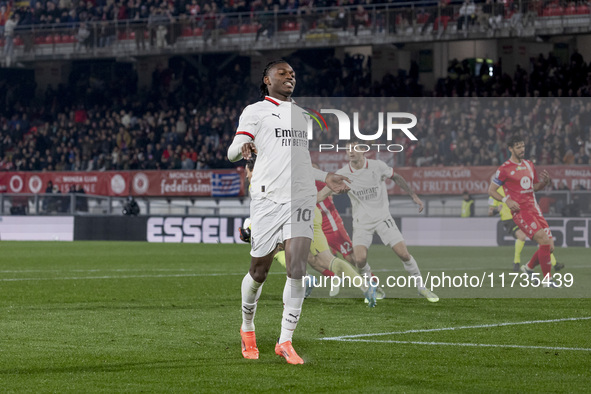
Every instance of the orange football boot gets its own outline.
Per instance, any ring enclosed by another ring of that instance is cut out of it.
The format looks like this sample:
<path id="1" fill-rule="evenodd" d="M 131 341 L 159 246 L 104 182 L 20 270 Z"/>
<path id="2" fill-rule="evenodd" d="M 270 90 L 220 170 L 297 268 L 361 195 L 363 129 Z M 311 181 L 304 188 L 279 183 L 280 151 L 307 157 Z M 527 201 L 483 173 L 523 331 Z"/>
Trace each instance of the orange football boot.
<path id="1" fill-rule="evenodd" d="M 298 356 L 292 345 L 292 341 L 287 341 L 281 344 L 277 343 L 275 349 L 275 353 L 280 356 L 284 357 L 288 363 L 293 364 L 305 364 L 302 358 Z"/>
<path id="2" fill-rule="evenodd" d="M 242 354 L 244 358 L 249 359 L 259 359 L 259 351 L 256 344 L 256 337 L 254 331 L 244 332 L 241 328 L 240 330 L 241 338 Z"/>

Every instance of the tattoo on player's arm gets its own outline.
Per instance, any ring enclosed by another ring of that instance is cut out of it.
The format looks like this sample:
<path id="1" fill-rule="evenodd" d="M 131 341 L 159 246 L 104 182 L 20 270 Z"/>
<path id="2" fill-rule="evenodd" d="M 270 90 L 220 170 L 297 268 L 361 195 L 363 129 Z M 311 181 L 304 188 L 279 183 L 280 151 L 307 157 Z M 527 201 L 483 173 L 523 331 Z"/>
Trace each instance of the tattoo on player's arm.
<path id="1" fill-rule="evenodd" d="M 408 193 L 413 198 L 415 194 L 410 188 L 402 176 L 396 173 L 395 172 L 391 178 L 395 183 L 401 187 L 401 189 Z"/>

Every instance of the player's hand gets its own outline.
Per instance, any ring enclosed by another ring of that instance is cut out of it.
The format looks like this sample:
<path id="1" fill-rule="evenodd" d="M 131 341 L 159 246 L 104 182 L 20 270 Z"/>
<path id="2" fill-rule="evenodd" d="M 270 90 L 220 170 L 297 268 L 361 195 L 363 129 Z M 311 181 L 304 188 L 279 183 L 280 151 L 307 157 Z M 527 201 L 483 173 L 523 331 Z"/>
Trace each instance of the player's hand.
<path id="1" fill-rule="evenodd" d="M 545 184 L 545 185 L 549 185 L 551 181 L 551 179 L 549 173 L 545 170 L 543 170 L 540 175 L 540 176 L 542 180 Z"/>
<path id="2" fill-rule="evenodd" d="M 520 210 L 519 204 L 515 201 L 509 198 L 505 201 L 505 203 L 509 209 L 513 212 L 516 212 Z"/>
<path id="3" fill-rule="evenodd" d="M 245 228 L 239 227 L 239 230 L 240 238 L 243 242 L 250 243 L 251 241 L 251 230 L 247 228 Z"/>
<path id="4" fill-rule="evenodd" d="M 328 173 L 325 182 L 328 188 L 330 188 L 333 192 L 338 194 L 347 192 L 351 189 L 346 183 L 346 182 L 350 183 L 351 182 L 347 177 L 333 173 Z"/>
<path id="5" fill-rule="evenodd" d="M 422 201 L 417 195 L 413 196 L 413 202 L 419 206 L 419 213 L 421 213 L 424 209 L 424 205 Z"/>
<path id="6" fill-rule="evenodd" d="M 249 143 L 244 143 L 241 148 L 241 151 L 243 159 L 248 160 L 251 158 L 253 153 L 257 155 L 257 150 L 255 144 L 252 142 L 247 142 Z"/>

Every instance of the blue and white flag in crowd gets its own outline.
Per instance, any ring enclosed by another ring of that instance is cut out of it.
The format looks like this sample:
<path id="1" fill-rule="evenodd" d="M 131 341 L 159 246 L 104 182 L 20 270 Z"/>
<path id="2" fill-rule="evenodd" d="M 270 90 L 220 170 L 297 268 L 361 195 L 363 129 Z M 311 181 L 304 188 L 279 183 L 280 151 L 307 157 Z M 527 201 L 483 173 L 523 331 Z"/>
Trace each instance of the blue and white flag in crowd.
<path id="1" fill-rule="evenodd" d="M 211 177 L 212 193 L 212 197 L 219 197 L 238 196 L 240 192 L 241 180 L 240 174 L 236 173 L 212 173 Z"/>

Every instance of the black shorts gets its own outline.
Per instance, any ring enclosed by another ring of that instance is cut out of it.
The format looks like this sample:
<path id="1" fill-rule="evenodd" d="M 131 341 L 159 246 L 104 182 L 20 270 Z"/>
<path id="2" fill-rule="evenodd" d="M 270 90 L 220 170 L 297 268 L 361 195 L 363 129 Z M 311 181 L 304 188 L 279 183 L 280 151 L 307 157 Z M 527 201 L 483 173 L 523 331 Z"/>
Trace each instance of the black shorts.
<path id="1" fill-rule="evenodd" d="M 507 219 L 509 220 L 503 220 L 502 223 L 506 232 L 506 233 L 511 235 L 515 238 L 517 238 L 515 234 L 519 229 L 519 228 L 512 219 Z"/>

